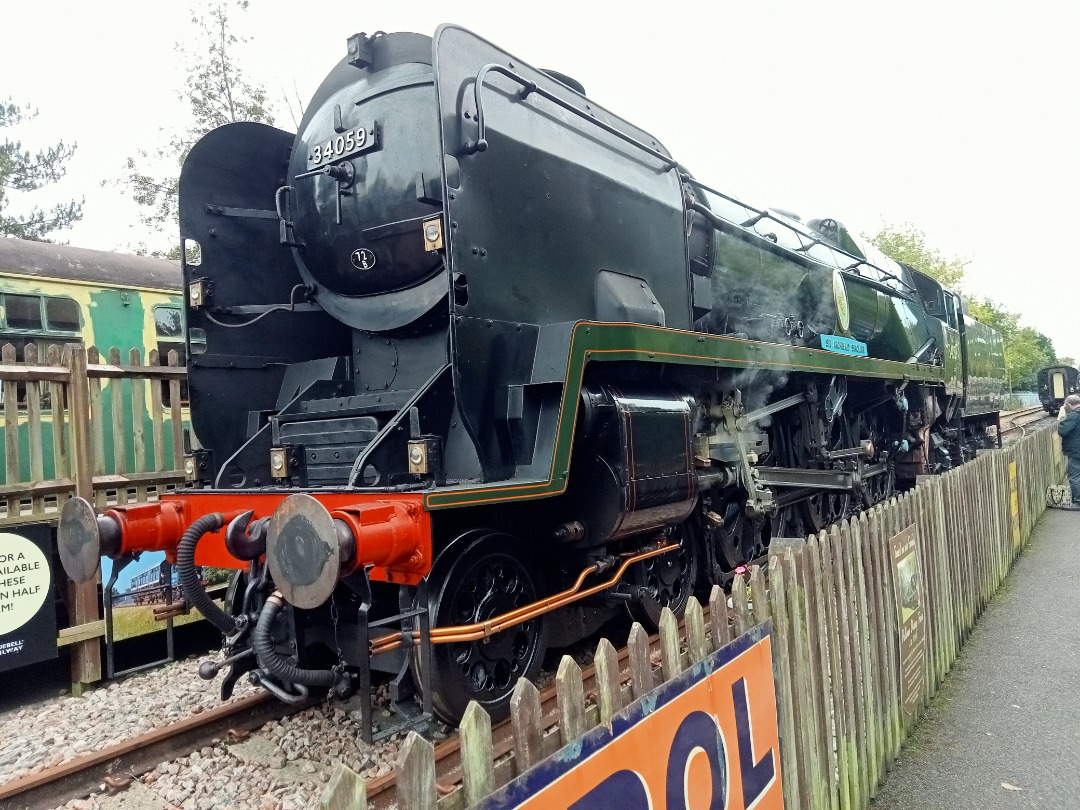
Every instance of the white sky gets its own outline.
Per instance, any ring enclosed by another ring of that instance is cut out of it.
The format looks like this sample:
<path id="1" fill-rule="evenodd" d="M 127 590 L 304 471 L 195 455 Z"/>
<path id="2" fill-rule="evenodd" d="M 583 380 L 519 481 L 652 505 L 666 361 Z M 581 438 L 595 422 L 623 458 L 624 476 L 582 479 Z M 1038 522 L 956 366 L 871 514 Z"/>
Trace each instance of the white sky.
<path id="1" fill-rule="evenodd" d="M 236 27 L 253 38 L 241 57 L 249 78 L 265 81 L 275 97 L 295 86 L 305 103 L 355 31 L 406 30 L 430 34 L 441 21 L 462 24 L 533 65 L 560 70 L 580 80 L 593 99 L 657 136 L 701 180 L 754 203 L 839 219 L 856 232 L 875 233 L 883 223 L 916 225 L 944 255 L 969 258 L 967 291 L 992 297 L 1052 338 L 1059 354 L 1080 358 L 1080 288 L 1075 282 L 1080 217 L 1075 190 L 1080 187 L 1079 12 L 1068 2 L 794 2 L 569 3 L 385 2 L 303 3 L 254 0 Z M 156 0 L 55 0 L 47 4 L 8 4 L 0 33 L 0 96 L 38 107 L 40 116 L 14 133 L 28 146 L 74 140 L 79 147 L 63 185 L 40 196 L 43 206 L 62 194 L 86 197 L 85 220 L 62 237 L 79 246 L 114 249 L 154 240 L 140 227 L 134 205 L 101 182 L 120 175 L 126 156 L 165 142 L 161 127 L 184 126 L 185 110 L 178 99 L 184 71 L 172 43 L 193 34 L 187 3 Z M 277 124 L 292 129 L 283 106 Z"/>

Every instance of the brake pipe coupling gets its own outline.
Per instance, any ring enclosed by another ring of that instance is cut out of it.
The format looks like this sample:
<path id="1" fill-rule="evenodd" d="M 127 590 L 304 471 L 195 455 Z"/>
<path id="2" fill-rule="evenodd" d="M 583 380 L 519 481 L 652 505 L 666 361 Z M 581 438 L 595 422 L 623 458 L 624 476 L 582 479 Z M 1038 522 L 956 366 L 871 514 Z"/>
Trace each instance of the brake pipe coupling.
<path id="1" fill-rule="evenodd" d="M 69 578 L 76 583 L 88 582 L 98 574 L 101 555 L 116 559 L 126 554 L 144 551 L 165 551 L 168 558 L 173 562 L 176 546 L 186 528 L 182 504 L 166 501 L 113 507 L 97 516 L 91 503 L 82 498 L 73 496 L 62 507 L 57 536 L 59 557 Z"/>
<path id="2" fill-rule="evenodd" d="M 323 604 L 329 599 L 341 578 L 369 565 L 377 569 L 373 577 L 384 581 L 415 584 L 429 571 L 431 563 L 430 519 L 418 501 L 386 499 L 335 508 L 333 513 L 315 498 L 306 494 L 294 494 L 285 499 L 270 518 L 266 536 L 267 563 L 275 584 L 289 603 L 303 609 L 311 609 Z"/>

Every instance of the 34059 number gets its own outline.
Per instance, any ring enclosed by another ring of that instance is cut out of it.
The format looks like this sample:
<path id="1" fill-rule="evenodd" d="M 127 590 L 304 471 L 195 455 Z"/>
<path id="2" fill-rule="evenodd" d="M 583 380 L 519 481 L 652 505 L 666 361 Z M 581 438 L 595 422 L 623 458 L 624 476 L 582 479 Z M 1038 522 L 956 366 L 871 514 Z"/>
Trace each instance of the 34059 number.
<path id="1" fill-rule="evenodd" d="M 376 129 L 373 125 L 370 129 L 365 127 L 357 127 L 324 142 L 315 145 L 309 155 L 309 162 L 311 166 L 318 166 L 370 150 L 377 146 Z"/>

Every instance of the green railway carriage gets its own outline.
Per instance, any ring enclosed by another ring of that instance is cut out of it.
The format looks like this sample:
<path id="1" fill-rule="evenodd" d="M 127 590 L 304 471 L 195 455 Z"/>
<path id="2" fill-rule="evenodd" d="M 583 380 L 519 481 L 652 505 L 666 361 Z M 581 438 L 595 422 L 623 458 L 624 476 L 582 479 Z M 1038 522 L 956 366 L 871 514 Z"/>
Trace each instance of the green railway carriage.
<path id="1" fill-rule="evenodd" d="M 118 349 L 123 363 L 128 365 L 134 348 L 145 365 L 153 350 L 163 365 L 172 351 L 182 366 L 185 353 L 180 270 L 177 264 L 159 259 L 7 238 L 0 240 L 0 345 L 5 347 L 4 363 L 50 364 L 50 356 L 55 360 L 66 344 L 77 343 L 98 349 L 106 363 L 110 349 Z M 112 419 L 103 419 L 103 457 L 94 460 L 97 474 L 135 469 L 134 423 L 130 384 L 115 386 L 111 383 L 102 386 L 103 413 L 111 414 L 114 389 L 124 392 L 125 457 L 118 466 L 114 450 Z M 8 470 L 9 458 L 0 459 L 3 485 L 33 481 L 26 383 L 0 385 L 0 398 L 15 392 L 18 401 L 16 411 L 5 410 L 5 425 L 17 413 L 19 422 L 19 470 Z M 53 447 L 53 423 L 49 391 L 41 389 L 41 446 Z M 144 385 L 143 427 L 149 436 L 152 386 Z M 53 453 L 42 453 L 42 474 L 46 480 L 56 477 Z M 164 469 L 176 467 L 171 446 L 165 445 Z M 152 445 L 146 448 L 148 469 L 159 468 Z M 165 406 L 170 405 L 167 383 L 162 390 Z"/>

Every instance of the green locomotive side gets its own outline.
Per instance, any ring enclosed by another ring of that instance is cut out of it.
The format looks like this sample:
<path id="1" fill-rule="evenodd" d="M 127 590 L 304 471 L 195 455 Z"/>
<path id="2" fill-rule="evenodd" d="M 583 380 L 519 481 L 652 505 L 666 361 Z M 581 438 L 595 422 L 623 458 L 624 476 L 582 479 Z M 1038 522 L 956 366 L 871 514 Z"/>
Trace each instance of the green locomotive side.
<path id="1" fill-rule="evenodd" d="M 137 350 L 142 364 L 148 364 L 151 350 L 159 352 L 161 364 L 167 364 L 169 353 L 175 351 L 181 364 L 184 358 L 183 300 L 180 290 L 180 269 L 162 260 L 9 239 L 0 239 L 0 347 L 8 347 L 5 362 L 25 363 L 36 356 L 36 365 L 48 365 L 72 342 L 99 349 L 102 363 L 109 362 L 109 349 L 119 349 L 119 363 L 130 365 L 132 349 Z M 102 414 L 113 414 L 113 398 L 119 390 L 122 401 L 124 459 L 115 458 L 113 420 L 106 415 L 100 426 L 104 437 L 102 457 L 95 459 L 95 473 L 104 474 L 135 470 L 135 421 L 131 383 L 102 384 Z M 9 470 L 6 456 L 0 459 L 0 484 L 13 484 L 32 481 L 27 385 L 20 382 L 15 388 L 17 395 L 19 470 Z M 41 386 L 41 447 L 53 447 L 54 422 L 48 385 Z M 154 444 L 147 442 L 145 462 L 149 469 L 174 469 L 179 463 L 167 442 L 162 464 L 155 456 Z M 143 387 L 142 434 L 151 434 L 151 383 Z M 57 477 L 53 453 L 43 452 L 41 462 L 45 480 Z M 7 417 L 0 427 L 0 440 L 6 444 Z M 71 426 L 65 425 L 65 438 L 70 441 Z M 167 387 L 162 390 L 167 407 L 169 394 Z M 172 425 L 166 408 L 166 430 Z M 188 423 L 186 406 L 183 411 L 184 426 Z"/>

